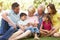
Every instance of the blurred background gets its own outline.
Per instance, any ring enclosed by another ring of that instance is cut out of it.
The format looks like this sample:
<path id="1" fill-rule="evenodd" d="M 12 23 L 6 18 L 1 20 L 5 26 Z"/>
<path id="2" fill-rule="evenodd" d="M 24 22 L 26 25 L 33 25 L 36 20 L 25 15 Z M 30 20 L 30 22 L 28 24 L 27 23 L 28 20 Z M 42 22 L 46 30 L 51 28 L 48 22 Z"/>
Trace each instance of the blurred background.
<path id="1" fill-rule="evenodd" d="M 46 7 L 49 3 L 53 3 L 55 6 L 59 14 L 60 12 L 60 0 L 0 0 L 0 21 L 1 21 L 1 17 L 2 19 L 1 15 L 3 11 L 11 9 L 11 7 L 12 3 L 17 2 L 20 4 L 20 9 L 24 11 L 26 11 L 29 6 L 31 5 L 35 6 L 36 10 L 37 8 L 40 4 L 46 5 L 44 6 Z M 0 23 L 1 23 L 1 22 L 0 22 Z"/>

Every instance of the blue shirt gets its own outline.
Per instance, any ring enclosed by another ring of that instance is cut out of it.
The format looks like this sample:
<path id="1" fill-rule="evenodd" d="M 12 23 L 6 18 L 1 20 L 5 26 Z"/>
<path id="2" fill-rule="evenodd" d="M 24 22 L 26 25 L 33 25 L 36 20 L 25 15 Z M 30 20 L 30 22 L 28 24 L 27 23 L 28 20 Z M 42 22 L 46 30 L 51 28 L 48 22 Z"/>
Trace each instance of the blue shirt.
<path id="1" fill-rule="evenodd" d="M 44 14 L 43 12 L 42 16 L 38 17 L 39 24 L 38 25 L 38 29 L 40 29 L 41 24 L 43 20 L 42 19 L 44 15 Z M 35 14 L 35 16 L 40 16 L 37 14 L 39 13 Z"/>
<path id="2" fill-rule="evenodd" d="M 9 10 L 8 15 L 9 19 L 10 18 L 16 25 L 17 23 L 20 19 L 19 14 L 14 13 L 14 11 L 13 10 Z"/>

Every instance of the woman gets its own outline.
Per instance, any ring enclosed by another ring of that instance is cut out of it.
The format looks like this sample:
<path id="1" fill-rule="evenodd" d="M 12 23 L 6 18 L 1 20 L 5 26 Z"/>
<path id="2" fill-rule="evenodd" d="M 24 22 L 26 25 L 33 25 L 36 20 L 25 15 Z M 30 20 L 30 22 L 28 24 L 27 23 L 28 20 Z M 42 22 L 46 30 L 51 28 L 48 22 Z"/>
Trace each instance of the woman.
<path id="1" fill-rule="evenodd" d="M 52 35 L 56 37 L 60 34 L 57 33 L 59 33 L 60 25 L 60 14 L 57 13 L 56 9 L 54 4 L 49 4 L 47 7 L 49 15 L 51 18 L 52 23 L 53 25 L 53 29 L 52 27 L 53 31 L 51 31 L 51 32 L 48 36 Z M 58 35 L 57 36 L 57 34 L 58 34 Z"/>

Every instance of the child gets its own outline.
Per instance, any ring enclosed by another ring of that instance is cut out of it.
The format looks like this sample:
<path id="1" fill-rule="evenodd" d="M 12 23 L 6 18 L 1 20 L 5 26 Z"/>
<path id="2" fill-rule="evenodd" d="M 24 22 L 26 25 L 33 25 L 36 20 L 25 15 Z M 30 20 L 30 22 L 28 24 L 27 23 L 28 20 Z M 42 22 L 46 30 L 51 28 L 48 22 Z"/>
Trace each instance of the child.
<path id="1" fill-rule="evenodd" d="M 47 15 L 44 15 L 42 24 L 41 25 L 40 29 L 40 33 L 44 35 L 43 36 L 45 35 L 46 36 L 51 32 L 51 28 L 52 24 L 50 17 L 46 14 Z"/>
<path id="2" fill-rule="evenodd" d="M 29 21 L 30 27 L 27 29 L 30 29 L 33 34 L 34 32 L 34 39 L 38 39 L 37 40 L 39 39 L 37 35 L 38 32 L 39 34 L 39 31 L 37 27 L 39 22 L 38 23 L 38 19 L 37 16 L 34 16 L 35 10 L 35 8 L 31 6 L 32 7 L 29 7 L 28 11 L 28 15 L 27 20 Z"/>
<path id="3" fill-rule="evenodd" d="M 17 37 L 25 31 L 26 31 L 28 25 L 28 21 L 25 19 L 27 19 L 27 15 L 25 13 L 21 13 L 20 16 L 20 21 L 18 21 L 17 25 L 18 25 L 20 29 L 12 35 L 9 39 L 10 40 L 15 40 L 16 36 Z"/>

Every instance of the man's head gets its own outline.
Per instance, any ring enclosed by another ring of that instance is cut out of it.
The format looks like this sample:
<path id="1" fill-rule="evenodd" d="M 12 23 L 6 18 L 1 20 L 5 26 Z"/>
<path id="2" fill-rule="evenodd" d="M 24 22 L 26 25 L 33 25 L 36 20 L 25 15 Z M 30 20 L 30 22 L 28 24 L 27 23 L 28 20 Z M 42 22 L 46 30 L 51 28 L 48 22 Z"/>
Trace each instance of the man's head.
<path id="1" fill-rule="evenodd" d="M 12 4 L 12 8 L 13 10 L 16 14 L 19 13 L 19 4 L 16 2 Z"/>
<path id="2" fill-rule="evenodd" d="M 39 15 L 40 15 L 44 12 L 45 8 L 44 5 L 39 5 L 38 9 L 37 10 Z"/>
<path id="3" fill-rule="evenodd" d="M 25 13 L 21 13 L 20 15 L 20 19 L 24 21 L 25 20 L 27 19 L 27 14 Z"/>

